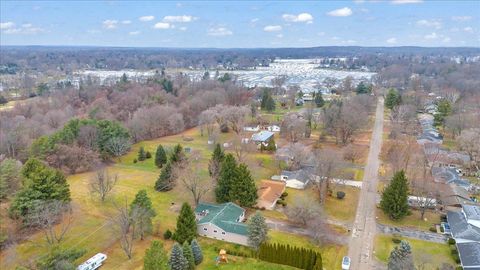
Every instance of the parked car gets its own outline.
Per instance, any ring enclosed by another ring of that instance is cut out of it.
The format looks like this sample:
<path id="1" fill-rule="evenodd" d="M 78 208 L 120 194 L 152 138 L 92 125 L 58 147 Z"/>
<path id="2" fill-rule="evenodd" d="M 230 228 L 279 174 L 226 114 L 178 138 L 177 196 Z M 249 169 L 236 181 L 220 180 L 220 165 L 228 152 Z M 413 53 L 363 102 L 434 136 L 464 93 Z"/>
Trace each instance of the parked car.
<path id="1" fill-rule="evenodd" d="M 342 260 L 342 270 L 349 270 L 350 268 L 351 260 L 348 256 L 344 256 Z"/>

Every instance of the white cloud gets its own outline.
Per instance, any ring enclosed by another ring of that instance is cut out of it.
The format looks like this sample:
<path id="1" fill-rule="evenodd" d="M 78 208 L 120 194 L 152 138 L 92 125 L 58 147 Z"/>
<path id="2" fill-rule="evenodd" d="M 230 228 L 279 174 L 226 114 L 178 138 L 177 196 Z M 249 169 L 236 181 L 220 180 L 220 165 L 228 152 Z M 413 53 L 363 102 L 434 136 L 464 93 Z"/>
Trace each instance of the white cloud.
<path id="1" fill-rule="evenodd" d="M 301 13 L 297 15 L 291 14 L 283 14 L 282 17 L 285 21 L 290 22 L 299 22 L 312 23 L 313 19 L 313 17 L 311 14 L 307 13 Z"/>
<path id="2" fill-rule="evenodd" d="M 390 44 L 396 44 L 397 43 L 397 39 L 393 37 L 386 40 L 386 42 Z"/>
<path id="3" fill-rule="evenodd" d="M 425 39 L 429 39 L 432 40 L 430 39 L 435 39 L 439 38 L 439 34 L 438 36 L 434 31 L 433 33 L 425 35 L 424 37 Z"/>
<path id="4" fill-rule="evenodd" d="M 0 29 L 3 30 L 3 33 L 8 34 L 35 34 L 43 32 L 45 32 L 45 30 L 39 27 L 35 27 L 30 23 L 22 24 L 21 27 L 15 27 L 15 24 L 12 22 L 7 22 L 5 23 L 1 23 L 0 25 Z"/>
<path id="5" fill-rule="evenodd" d="M 442 28 L 442 23 L 438 20 L 431 20 L 421 19 L 423 20 L 419 20 L 415 23 L 419 26 L 432 27 L 438 29 Z"/>
<path id="6" fill-rule="evenodd" d="M 316 35 L 321 36 L 325 36 L 325 32 L 320 32 Z"/>
<path id="7" fill-rule="evenodd" d="M 219 27 L 217 28 L 212 28 L 208 29 L 207 34 L 207 35 L 212 36 L 228 36 L 233 34 L 234 33 L 230 30 L 224 27 Z"/>
<path id="8" fill-rule="evenodd" d="M 116 20 L 109 20 L 111 19 L 103 21 L 103 23 L 102 23 L 104 28 L 107 29 L 113 29 L 117 28 L 118 21 Z"/>
<path id="9" fill-rule="evenodd" d="M 279 38 L 283 38 L 283 34 L 277 34 L 276 37 Z"/>
<path id="10" fill-rule="evenodd" d="M 470 16 L 453 16 L 450 18 L 454 21 L 462 22 L 471 20 L 473 18 Z"/>
<path id="11" fill-rule="evenodd" d="M 0 28 L 1 30 L 10 29 L 14 27 L 15 25 L 15 23 L 11 22 L 3 22 L 1 23 L 0 24 Z"/>
<path id="12" fill-rule="evenodd" d="M 346 43 L 351 44 L 353 44 L 357 42 L 356 40 L 347 40 Z"/>
<path id="13" fill-rule="evenodd" d="M 451 39 L 450 37 L 445 37 L 442 41 L 442 42 L 447 43 L 448 43 L 452 40 Z"/>
<path id="14" fill-rule="evenodd" d="M 278 25 L 268 25 L 266 26 L 265 26 L 263 30 L 266 32 L 273 32 L 280 31 L 282 30 L 282 26 Z"/>
<path id="15" fill-rule="evenodd" d="M 414 4 L 421 3 L 424 1 L 422 0 L 392 0 L 391 3 L 395 5 L 410 4 Z"/>
<path id="16" fill-rule="evenodd" d="M 259 21 L 259 18 L 254 18 L 253 20 L 252 18 L 250 22 L 252 23 L 255 23 Z"/>
<path id="17" fill-rule="evenodd" d="M 131 24 L 131 21 L 129 20 L 124 20 L 120 23 L 125 24 Z"/>
<path id="18" fill-rule="evenodd" d="M 172 28 L 172 25 L 169 23 L 163 22 L 159 22 L 155 24 L 154 27 L 156 29 L 167 29 Z"/>
<path id="19" fill-rule="evenodd" d="M 331 16 L 340 17 L 344 17 L 352 15 L 353 13 L 351 9 L 347 7 L 346 7 L 338 9 L 334 10 L 333 10 L 327 13 L 327 15 Z"/>
<path id="20" fill-rule="evenodd" d="M 179 30 L 184 31 L 186 31 L 188 28 L 184 26 L 180 27 L 179 26 Z"/>
<path id="21" fill-rule="evenodd" d="M 356 4 L 361 4 L 365 2 L 365 0 L 354 0 L 352 1 Z"/>
<path id="22" fill-rule="evenodd" d="M 152 15 L 146 15 L 148 16 L 143 16 L 139 17 L 139 20 L 145 22 L 154 20 L 156 18 Z"/>
<path id="23" fill-rule="evenodd" d="M 87 33 L 92 34 L 97 34 L 101 33 L 101 31 L 94 29 L 90 29 L 92 30 L 87 30 Z"/>
<path id="24" fill-rule="evenodd" d="M 133 31 L 128 33 L 130 34 L 128 35 L 137 35 L 141 33 L 140 31 Z"/>
<path id="25" fill-rule="evenodd" d="M 466 32 L 473 33 L 473 28 L 468 26 L 468 27 L 463 28 L 464 31 Z"/>
<path id="26" fill-rule="evenodd" d="M 195 17 L 188 15 L 182 15 L 178 16 L 166 16 L 163 18 L 163 22 L 170 22 L 168 23 L 176 22 L 187 23 L 192 21 L 196 19 Z"/>

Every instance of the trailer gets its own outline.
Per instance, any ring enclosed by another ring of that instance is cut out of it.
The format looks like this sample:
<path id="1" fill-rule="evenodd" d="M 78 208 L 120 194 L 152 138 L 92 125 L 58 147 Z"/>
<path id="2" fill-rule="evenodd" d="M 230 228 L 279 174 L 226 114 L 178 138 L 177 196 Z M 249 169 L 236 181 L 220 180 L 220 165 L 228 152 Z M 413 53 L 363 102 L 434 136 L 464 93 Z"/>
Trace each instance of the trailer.
<path id="1" fill-rule="evenodd" d="M 98 253 L 77 267 L 77 270 L 93 270 L 98 269 L 107 258 L 107 255 L 106 255 L 102 253 Z"/>

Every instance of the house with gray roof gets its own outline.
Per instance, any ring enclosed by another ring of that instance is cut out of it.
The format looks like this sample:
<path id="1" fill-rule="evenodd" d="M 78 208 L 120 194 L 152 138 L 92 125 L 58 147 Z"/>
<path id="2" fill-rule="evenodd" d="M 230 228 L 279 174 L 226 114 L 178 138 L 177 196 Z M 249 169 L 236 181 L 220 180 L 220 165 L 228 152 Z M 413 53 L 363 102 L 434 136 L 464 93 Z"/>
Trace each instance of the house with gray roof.
<path id="1" fill-rule="evenodd" d="M 197 224 L 197 233 L 202 236 L 243 245 L 248 245 L 248 236 L 247 225 L 243 222 L 245 218 L 245 210 L 234 203 L 229 202 L 227 203 L 219 204 L 201 203 L 196 207 L 195 212 Z"/>
<path id="2" fill-rule="evenodd" d="M 298 170 L 292 171 L 283 170 L 280 175 L 276 175 L 272 176 L 272 180 L 278 180 L 283 181 L 286 183 L 286 187 L 288 187 L 296 189 L 305 189 L 308 184 L 309 184 L 310 180 L 314 178 L 315 176 L 308 169 L 304 168 Z"/>
<path id="3" fill-rule="evenodd" d="M 463 269 L 475 269 L 480 270 L 480 206 L 476 205 L 462 205 L 462 211 L 447 211 L 447 219 L 451 232 L 452 237 L 455 239 L 458 252 Z"/>
<path id="4" fill-rule="evenodd" d="M 462 179 L 458 173 L 455 168 L 445 167 L 439 167 L 435 166 L 433 167 L 432 168 L 432 175 L 434 179 L 435 182 L 447 184 L 453 184 L 468 190 L 471 188 L 471 184 L 468 180 L 464 179 Z"/>
<path id="5" fill-rule="evenodd" d="M 273 138 L 274 134 L 274 133 L 270 131 L 263 130 L 261 131 L 253 134 L 251 138 L 252 141 L 258 144 L 261 143 L 268 144 L 269 141 Z"/>
<path id="6" fill-rule="evenodd" d="M 480 243 L 476 242 L 471 242 L 469 243 L 461 243 L 457 244 L 457 250 L 458 250 L 461 263 L 463 269 L 468 270 L 480 270 Z"/>

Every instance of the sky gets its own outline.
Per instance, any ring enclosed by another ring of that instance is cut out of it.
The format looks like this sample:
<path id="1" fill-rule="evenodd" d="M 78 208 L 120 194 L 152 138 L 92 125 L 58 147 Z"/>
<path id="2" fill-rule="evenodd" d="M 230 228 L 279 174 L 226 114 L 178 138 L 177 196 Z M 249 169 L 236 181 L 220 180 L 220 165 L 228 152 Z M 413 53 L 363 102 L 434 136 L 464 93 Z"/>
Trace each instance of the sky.
<path id="1" fill-rule="evenodd" d="M 24 1 L 0 0 L 0 45 L 43 45 L 144 47 L 233 48 L 341 46 L 405 46 L 454 47 L 459 46 L 480 47 L 480 1 L 385 0 L 324 1 L 150 1 Z"/>

